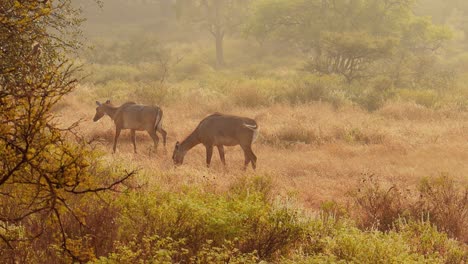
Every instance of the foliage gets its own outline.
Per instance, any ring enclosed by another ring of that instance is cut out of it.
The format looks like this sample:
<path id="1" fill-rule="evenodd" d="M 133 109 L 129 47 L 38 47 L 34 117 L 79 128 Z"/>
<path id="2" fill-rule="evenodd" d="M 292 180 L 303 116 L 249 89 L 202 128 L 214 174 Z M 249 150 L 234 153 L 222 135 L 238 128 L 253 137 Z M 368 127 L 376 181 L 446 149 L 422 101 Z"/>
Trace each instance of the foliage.
<path id="1" fill-rule="evenodd" d="M 16 253 L 40 236 L 49 236 L 49 242 L 54 248 L 54 254 L 65 254 L 66 258 L 77 260 L 92 257 L 84 251 L 74 249 L 81 247 L 81 242 L 76 242 L 65 227 L 66 221 L 72 219 L 81 226 L 85 226 L 83 214 L 74 200 L 76 196 L 84 196 L 114 188 L 131 176 L 133 172 L 120 177 L 111 177 L 106 180 L 98 180 L 94 177 L 103 172 L 92 149 L 74 132 L 76 123 L 64 128 L 58 125 L 51 110 L 63 96 L 71 92 L 77 84 L 76 73 L 78 69 L 64 52 L 73 53 L 80 45 L 77 39 L 79 32 L 77 27 L 81 21 L 78 17 L 78 13 L 71 5 L 71 0 L 55 1 L 2 1 L 0 5 L 0 113 L 0 191 L 0 247 L 2 261 L 16 262 L 22 255 Z"/>
<path id="2" fill-rule="evenodd" d="M 389 37 L 384 38 L 379 36 L 377 37 L 372 36 L 365 32 L 346 32 L 342 33 L 328 32 L 322 32 L 320 41 L 321 43 L 321 55 L 317 56 L 309 63 L 307 67 L 311 71 L 315 71 L 324 74 L 338 74 L 343 76 L 350 82 L 355 79 L 367 77 L 373 73 L 371 68 L 373 62 L 389 57 L 393 55 L 393 51 L 397 45 L 397 40 L 393 38 Z"/>
<path id="3" fill-rule="evenodd" d="M 413 192 L 395 185 L 383 183 L 375 177 L 367 177 L 351 195 L 353 204 L 345 207 L 337 202 L 324 202 L 318 211 L 305 211 L 291 198 L 271 191 L 284 188 L 275 186 L 272 178 L 250 174 L 234 179 L 232 186 L 194 185 L 175 183 L 178 179 L 192 177 L 187 182 L 199 181 L 190 172 L 170 171 L 165 179 L 172 184 L 169 191 L 158 187 L 160 178 L 138 189 L 127 189 L 132 172 L 125 172 L 126 164 L 103 166 L 102 159 L 74 130 L 75 125 L 62 128 L 51 109 L 69 102 L 60 100 L 76 87 L 78 69 L 70 59 L 81 47 L 75 30 L 80 20 L 68 0 L 42 1 L 10 1 L 0 3 L 0 167 L 0 262 L 37 263 L 85 262 L 100 263 L 257 263 L 263 261 L 278 263 L 467 263 L 467 190 L 449 177 L 426 178 L 422 181 L 418 190 Z M 178 106 L 190 101 L 188 116 L 198 116 L 210 111 L 230 110 L 253 111 L 265 119 L 293 105 L 299 109 L 310 102 L 341 114 L 356 105 L 371 112 L 385 106 L 378 114 L 385 115 L 387 110 L 398 120 L 443 117 L 446 112 L 434 110 L 455 103 L 466 104 L 466 90 L 452 88 L 459 79 L 452 65 L 463 65 L 463 58 L 454 64 L 439 61 L 445 54 L 434 53 L 451 37 L 445 27 L 434 25 L 429 18 L 416 16 L 412 11 L 412 1 L 357 0 L 349 1 L 259 0 L 250 11 L 249 1 L 180 1 L 177 9 L 183 17 L 200 26 L 228 48 L 228 55 L 235 63 L 215 73 L 210 65 L 213 48 L 207 48 L 200 35 L 196 43 L 183 32 L 171 32 L 177 41 L 162 43 L 163 36 L 136 30 L 129 38 L 121 37 L 110 39 L 103 36 L 96 40 L 95 50 L 83 53 L 89 71 L 95 74 L 86 80 L 92 84 L 82 89 L 88 102 L 91 96 Z M 377 119 L 335 126 L 321 127 L 314 122 L 319 115 L 307 118 L 310 122 L 297 122 L 306 117 L 306 112 L 291 117 L 290 121 L 265 129 L 259 140 L 266 148 L 276 150 L 291 146 L 300 152 L 304 144 L 331 145 L 330 151 L 343 155 L 355 155 L 354 151 L 338 150 L 336 146 L 358 144 L 360 149 L 383 149 L 394 138 L 368 125 Z M 240 26 L 258 41 L 224 39 L 226 34 L 237 38 Z M 399 113 L 390 112 L 391 100 L 412 103 L 399 108 Z M 274 105 L 272 113 L 264 113 L 257 107 Z M 309 168 L 313 170 L 322 164 L 313 163 Z M 173 54 L 184 54 L 182 60 Z M 144 176 L 157 176 L 157 171 Z"/>
<path id="4" fill-rule="evenodd" d="M 360 221 L 364 228 L 373 228 L 381 230 L 391 230 L 396 220 L 404 216 L 406 207 L 404 204 L 404 195 L 398 190 L 397 186 L 383 187 L 378 179 L 374 175 L 370 175 L 363 178 L 358 189 L 350 194 L 354 200 L 359 209 L 357 212 L 360 216 Z"/>
<path id="5" fill-rule="evenodd" d="M 97 264 L 114 263 L 136 263 L 140 262 L 159 263 L 173 263 L 176 261 L 186 260 L 190 263 L 240 263 L 258 263 L 258 258 L 255 253 L 250 253 L 246 254 L 233 247 L 233 243 L 228 241 L 221 247 L 216 247 L 212 246 L 212 241 L 207 241 L 199 252 L 195 255 L 189 257 L 190 253 L 185 247 L 185 240 L 175 241 L 170 238 L 162 239 L 156 236 L 152 237 L 144 237 L 141 245 L 134 242 L 133 241 L 127 244 L 118 244 L 116 247 L 116 252 L 111 254 L 107 259 L 103 257 L 96 261 L 92 262 Z"/>
<path id="6" fill-rule="evenodd" d="M 184 189 L 178 193 L 171 193 L 159 190 L 128 193 L 130 196 L 121 196 L 116 203 L 119 216 L 116 220 L 118 235 L 111 253 L 98 259 L 93 263 L 134 263 L 143 262 L 172 263 L 176 262 L 203 263 L 257 263 L 263 260 L 278 263 L 345 263 L 349 262 L 368 263 L 386 263 L 391 261 L 409 263 L 462 263 L 468 256 L 467 248 L 438 230 L 435 226 L 425 221 L 406 221 L 401 217 L 385 232 L 371 228 L 366 231 L 357 228 L 343 208 L 336 203 L 327 203 L 316 217 L 307 216 L 292 203 L 277 199 L 271 192 L 271 181 L 266 177 L 255 177 L 236 181 L 229 191 L 223 194 L 214 194 L 199 190 Z"/>
<path id="7" fill-rule="evenodd" d="M 199 24 L 201 28 L 208 31 L 214 38 L 216 46 L 216 51 L 217 67 L 223 67 L 225 63 L 224 58 L 223 42 L 225 35 L 235 33 L 243 22 L 247 14 L 247 7 L 252 0 L 199 0 L 195 1 L 187 0 L 176 0 L 176 9 L 178 17 L 190 17 L 192 21 Z"/>
<path id="8" fill-rule="evenodd" d="M 398 230 L 407 241 L 411 241 L 410 247 L 411 251 L 420 253 L 430 257 L 436 258 L 442 255 L 445 259 L 445 263 L 464 263 L 468 258 L 468 250 L 465 245 L 461 247 L 458 246 L 454 240 L 450 240 L 445 233 L 438 231 L 438 228 L 427 221 L 416 222 L 414 221 L 406 223 L 400 221 L 397 225 L 396 230 Z"/>
<path id="9" fill-rule="evenodd" d="M 300 240 L 304 227 L 295 210 L 281 205 L 273 205 L 266 201 L 263 194 L 254 190 L 248 193 L 241 193 L 231 192 L 228 196 L 214 195 L 192 191 L 181 194 L 162 193 L 159 191 L 150 195 L 134 194 L 122 200 L 122 215 L 118 220 L 120 228 L 120 242 L 126 244 L 135 242 L 139 244 L 143 242 L 144 237 L 168 237 L 176 241 L 184 241 L 183 250 L 171 256 L 173 261 L 187 260 L 200 254 L 210 256 L 205 252 L 208 242 L 211 249 L 217 248 L 227 250 L 226 246 L 231 248 L 232 254 L 238 251 L 245 253 L 254 253 L 263 259 L 269 259 L 279 252 L 286 252 L 293 245 Z"/>
<path id="10" fill-rule="evenodd" d="M 311 221 L 311 228 L 309 229 L 310 241 L 304 244 L 302 251 L 291 256 L 282 258 L 281 263 L 387 263 L 391 262 L 402 263 L 462 263 L 466 260 L 468 251 L 453 240 L 448 239 L 446 235 L 437 231 L 433 226 L 426 222 L 412 222 L 406 223 L 400 222 L 398 229 L 394 229 L 387 232 L 372 230 L 364 232 L 354 227 L 352 223 L 340 221 L 329 221 L 319 220 Z"/>
<path id="11" fill-rule="evenodd" d="M 433 179 L 426 178 L 421 181 L 419 189 L 421 195 L 417 206 L 419 211 L 427 215 L 429 221 L 438 226 L 440 230 L 445 232 L 454 237 L 458 237 L 460 240 L 468 242 L 468 186 L 459 186 L 452 178 L 447 175 L 442 175 Z"/>
<path id="12" fill-rule="evenodd" d="M 402 74 L 402 64 L 406 64 L 411 54 L 436 51 L 451 35 L 446 28 L 434 25 L 427 19 L 415 16 L 411 10 L 413 2 L 409 0 L 387 1 L 362 0 L 356 1 L 300 1 L 264 0 L 257 3 L 246 30 L 248 34 L 260 39 L 271 37 L 290 43 L 303 51 L 310 59 L 307 69 L 326 74 L 339 74 L 345 77 L 350 82 L 356 79 L 373 77 L 379 74 L 387 74 L 397 82 Z M 384 72 L 375 68 L 384 62 L 387 66 L 390 60 L 392 73 Z"/>
<path id="13" fill-rule="evenodd" d="M 443 175 L 432 178 L 425 178 L 421 180 L 418 192 L 414 194 L 411 190 L 402 188 L 395 185 L 388 186 L 384 186 L 378 178 L 373 175 L 366 175 L 361 181 L 357 190 L 351 192 L 350 196 L 354 199 L 355 207 L 353 211 L 361 226 L 365 228 L 373 228 L 386 231 L 392 229 L 402 219 L 409 219 L 415 221 L 422 219 L 436 226 L 445 233 L 462 241 L 466 241 L 467 237 L 466 230 L 466 226 L 468 215 L 467 201 L 468 197 L 467 187 L 457 185 L 453 178 L 447 175 Z"/>

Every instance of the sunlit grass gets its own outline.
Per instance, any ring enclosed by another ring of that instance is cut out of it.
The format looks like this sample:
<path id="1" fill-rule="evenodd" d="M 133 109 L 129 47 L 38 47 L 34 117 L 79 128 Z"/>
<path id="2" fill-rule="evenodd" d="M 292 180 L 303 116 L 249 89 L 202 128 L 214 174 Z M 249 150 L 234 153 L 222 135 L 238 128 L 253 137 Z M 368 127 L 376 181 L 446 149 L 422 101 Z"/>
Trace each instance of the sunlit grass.
<path id="1" fill-rule="evenodd" d="M 196 147 L 187 154 L 184 166 L 173 168 L 171 157 L 175 141 L 182 140 L 192 131 L 203 117 L 215 111 L 255 118 L 260 126 L 260 137 L 252 148 L 258 157 L 258 174 L 270 175 L 275 183 L 278 193 L 295 193 L 307 207 L 317 208 L 321 201 L 335 199 L 344 201 L 346 191 L 357 183 L 362 173 L 372 172 L 380 175 L 382 179 L 411 186 L 417 183 L 421 177 L 437 175 L 441 172 L 449 172 L 460 180 L 466 181 L 467 138 L 468 114 L 453 110 L 434 111 L 421 106 L 397 103 L 385 105 L 380 111 L 370 113 L 355 107 L 346 107 L 338 109 L 327 103 L 317 103 L 296 105 L 278 104 L 257 107 L 227 106 L 215 102 L 198 107 L 197 101 L 187 105 L 183 102 L 163 105 L 164 115 L 163 125 L 168 132 L 168 143 L 165 153 L 161 142 L 157 153 L 151 153 L 152 140 L 145 132 L 137 132 L 137 144 L 138 154 L 133 154 L 129 131 L 124 131 L 120 137 L 116 154 L 111 153 L 115 126 L 107 116 L 95 124 L 91 120 L 94 114 L 94 97 L 85 102 L 78 97 L 86 93 L 84 88 L 65 100 L 59 111 L 64 123 L 80 118 L 84 120 L 79 128 L 86 138 L 97 140 L 99 148 L 106 153 L 109 160 L 122 160 L 132 166 L 142 168 L 141 181 L 163 183 L 169 188 L 177 188 L 178 183 L 199 184 L 209 184 L 220 190 L 245 172 L 241 170 L 244 157 L 240 147 L 228 147 L 226 151 L 227 168 L 223 168 L 215 150 L 211 169 L 205 168 L 205 148 L 201 145 Z M 125 102 L 116 99 L 116 104 Z M 249 169 L 248 174 L 254 173 Z"/>

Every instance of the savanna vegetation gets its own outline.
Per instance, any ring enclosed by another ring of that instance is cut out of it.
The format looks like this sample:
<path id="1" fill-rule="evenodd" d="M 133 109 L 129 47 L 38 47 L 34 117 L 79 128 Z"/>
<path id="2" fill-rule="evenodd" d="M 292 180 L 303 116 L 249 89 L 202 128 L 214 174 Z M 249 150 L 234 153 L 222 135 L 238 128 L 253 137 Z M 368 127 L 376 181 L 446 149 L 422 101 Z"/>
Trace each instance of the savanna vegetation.
<path id="1" fill-rule="evenodd" d="M 413 263 L 466 263 L 468 259 L 468 180 L 467 175 L 468 80 L 468 5 L 458 0 L 245 0 L 189 1 L 183 0 L 125 1 L 61 0 L 29 1 L 5 0 L 0 5 L 0 263 Z M 254 118 L 260 127 L 260 135 L 253 148 L 258 158 L 256 170 L 242 171 L 243 155 L 239 147 L 226 148 L 227 167 L 223 167 L 215 153 L 211 169 L 205 167 L 205 149 L 197 146 L 187 154 L 184 165 L 174 168 L 171 155 L 175 142 L 187 136 L 202 118 L 216 111 Z M 128 131 L 123 131 L 116 153 L 112 154 L 114 127 L 109 117 L 92 123 L 96 100 L 122 104 L 128 101 L 160 106 L 164 110 L 163 124 L 168 133 L 168 147 L 153 151 L 151 138 L 144 133 L 137 133 L 139 153 L 134 154 Z"/>

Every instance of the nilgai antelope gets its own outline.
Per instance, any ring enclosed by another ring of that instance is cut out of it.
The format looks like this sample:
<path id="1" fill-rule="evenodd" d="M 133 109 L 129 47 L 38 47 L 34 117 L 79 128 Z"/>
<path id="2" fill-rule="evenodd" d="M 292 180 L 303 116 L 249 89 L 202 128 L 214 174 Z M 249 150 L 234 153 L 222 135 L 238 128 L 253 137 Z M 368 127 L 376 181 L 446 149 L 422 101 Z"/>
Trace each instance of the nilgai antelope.
<path id="1" fill-rule="evenodd" d="M 184 157 L 189 150 L 200 143 L 206 147 L 206 162 L 208 167 L 210 166 L 214 145 L 218 149 L 221 161 L 225 166 L 224 146 L 231 146 L 240 145 L 244 152 L 245 160 L 244 168 L 245 170 L 250 162 L 255 171 L 257 158 L 251 148 L 252 143 L 256 140 L 259 129 L 255 120 L 248 118 L 221 114 L 217 112 L 203 119 L 192 133 L 184 140 L 180 143 L 176 143 L 172 158 L 175 165 L 179 165 L 183 163 Z"/>
<path id="2" fill-rule="evenodd" d="M 140 105 L 133 102 L 128 102 L 118 107 L 113 106 L 109 99 L 104 103 L 96 102 L 97 106 L 95 115 L 92 121 L 96 122 L 106 114 L 115 122 L 116 129 L 113 148 L 113 152 L 115 153 L 118 139 L 122 129 L 131 129 L 131 137 L 134 148 L 134 152 L 136 153 L 136 138 L 135 131 L 141 131 L 146 130 L 153 140 L 154 142 L 154 149 L 156 150 L 159 142 L 159 138 L 155 131 L 157 131 L 162 134 L 164 147 L 166 147 L 166 139 L 167 133 L 162 127 L 162 120 L 163 112 L 158 106 L 150 106 Z"/>

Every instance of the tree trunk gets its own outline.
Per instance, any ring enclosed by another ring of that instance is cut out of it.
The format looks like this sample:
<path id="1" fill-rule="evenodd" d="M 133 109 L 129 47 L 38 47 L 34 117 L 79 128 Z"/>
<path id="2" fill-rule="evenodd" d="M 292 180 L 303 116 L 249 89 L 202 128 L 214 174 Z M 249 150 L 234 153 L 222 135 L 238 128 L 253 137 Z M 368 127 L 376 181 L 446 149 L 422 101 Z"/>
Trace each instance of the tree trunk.
<path id="1" fill-rule="evenodd" d="M 225 66 L 224 55 L 223 44 L 224 38 L 224 34 L 217 32 L 214 37 L 215 37 L 216 45 L 216 53 L 217 67 L 220 68 L 224 67 Z"/>

